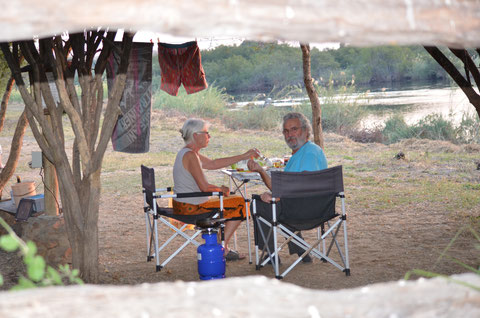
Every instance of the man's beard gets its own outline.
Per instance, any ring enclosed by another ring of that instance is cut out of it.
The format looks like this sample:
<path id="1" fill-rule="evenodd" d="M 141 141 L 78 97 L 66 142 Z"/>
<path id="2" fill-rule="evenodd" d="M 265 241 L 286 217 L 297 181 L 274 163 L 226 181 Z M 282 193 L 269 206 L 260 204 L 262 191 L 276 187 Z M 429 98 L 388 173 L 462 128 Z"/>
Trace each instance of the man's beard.
<path id="1" fill-rule="evenodd" d="M 306 140 L 302 140 L 297 137 L 290 137 L 292 138 L 288 138 L 286 141 L 287 144 L 291 150 L 297 150 L 303 146 L 306 142 Z"/>

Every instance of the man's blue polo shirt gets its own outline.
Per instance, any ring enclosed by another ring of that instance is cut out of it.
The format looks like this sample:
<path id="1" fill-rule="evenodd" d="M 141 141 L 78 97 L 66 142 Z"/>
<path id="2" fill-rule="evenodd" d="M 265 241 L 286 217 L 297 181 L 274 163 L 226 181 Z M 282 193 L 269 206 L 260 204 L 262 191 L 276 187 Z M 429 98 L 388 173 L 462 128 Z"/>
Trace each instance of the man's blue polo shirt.
<path id="1" fill-rule="evenodd" d="M 327 161 L 323 151 L 321 147 L 311 141 L 307 141 L 290 159 L 285 167 L 284 171 L 289 172 L 315 171 L 325 169 L 327 168 Z"/>

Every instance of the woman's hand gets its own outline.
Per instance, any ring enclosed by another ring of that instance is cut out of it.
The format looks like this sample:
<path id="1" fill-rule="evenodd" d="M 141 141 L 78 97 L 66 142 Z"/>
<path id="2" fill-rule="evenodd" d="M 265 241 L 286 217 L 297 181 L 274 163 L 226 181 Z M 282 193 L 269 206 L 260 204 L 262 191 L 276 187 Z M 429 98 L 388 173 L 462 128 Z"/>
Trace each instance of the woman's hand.
<path id="1" fill-rule="evenodd" d="M 260 195 L 262 201 L 268 203 L 272 203 L 272 194 L 270 192 L 266 192 Z M 277 198 L 274 200 L 277 202 L 281 199 Z"/>
<path id="2" fill-rule="evenodd" d="M 244 155 L 244 160 L 250 159 L 257 158 L 260 156 L 260 152 L 255 148 L 248 150 Z"/>

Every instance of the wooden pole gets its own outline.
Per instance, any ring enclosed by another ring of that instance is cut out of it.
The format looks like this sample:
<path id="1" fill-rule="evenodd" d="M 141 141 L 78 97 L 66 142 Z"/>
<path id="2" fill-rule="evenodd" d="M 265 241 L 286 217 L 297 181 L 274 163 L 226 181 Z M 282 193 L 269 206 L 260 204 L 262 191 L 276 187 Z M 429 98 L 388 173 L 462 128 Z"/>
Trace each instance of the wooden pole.
<path id="1" fill-rule="evenodd" d="M 58 183 L 56 171 L 55 166 L 42 154 L 42 164 L 44 172 L 44 190 L 45 214 L 51 216 L 55 216 L 59 215 L 59 209 L 58 200 L 59 196 Z M 44 113 L 48 122 L 51 124 L 51 119 L 47 109 L 44 109 Z"/>

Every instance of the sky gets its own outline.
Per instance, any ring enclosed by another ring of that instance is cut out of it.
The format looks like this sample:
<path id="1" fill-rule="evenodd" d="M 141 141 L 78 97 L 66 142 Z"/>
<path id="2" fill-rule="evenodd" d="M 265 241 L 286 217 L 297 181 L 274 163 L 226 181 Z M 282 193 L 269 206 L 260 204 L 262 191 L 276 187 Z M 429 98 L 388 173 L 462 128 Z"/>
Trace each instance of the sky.
<path id="1" fill-rule="evenodd" d="M 177 37 L 166 34 L 156 33 L 148 31 L 138 31 L 134 37 L 134 42 L 148 42 L 152 41 L 155 43 L 159 40 L 165 43 L 178 44 L 187 42 L 197 40 L 198 45 L 201 50 L 206 50 L 213 49 L 218 46 L 222 45 L 231 46 L 236 45 L 240 45 L 245 39 L 242 38 L 228 37 L 195 38 L 187 37 Z M 336 43 L 325 43 L 319 44 L 315 43 L 311 43 L 311 46 L 322 50 L 326 48 L 338 48 L 340 44 Z M 281 42 L 284 43 L 288 43 L 294 46 L 299 46 L 298 42 Z M 121 40 L 119 37 L 115 40 Z"/>

